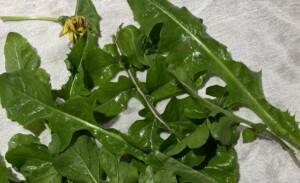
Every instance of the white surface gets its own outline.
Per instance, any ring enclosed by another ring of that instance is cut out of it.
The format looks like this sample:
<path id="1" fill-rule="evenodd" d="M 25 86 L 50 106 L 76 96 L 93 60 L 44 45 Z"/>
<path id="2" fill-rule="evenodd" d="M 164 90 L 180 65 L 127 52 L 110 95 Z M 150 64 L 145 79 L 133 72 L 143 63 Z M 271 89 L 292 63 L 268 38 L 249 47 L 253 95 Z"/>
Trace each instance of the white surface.
<path id="1" fill-rule="evenodd" d="M 185 6 L 198 17 L 203 18 L 209 34 L 227 46 L 234 59 L 243 62 L 252 69 L 256 71 L 262 70 L 262 81 L 266 98 L 274 105 L 284 110 L 289 109 L 294 115 L 296 112 L 296 121 L 300 121 L 300 22 L 300 0 L 229 0 L 225 1 L 207 0 L 172 0 L 176 5 Z M 68 74 L 63 61 L 69 49 L 67 45 L 69 36 L 58 38 L 62 26 L 51 22 L 31 21 L 22 22 L 0 22 L 0 71 L 4 72 L 4 53 L 3 49 L 7 33 L 13 31 L 22 34 L 37 51 L 41 59 L 41 66 L 46 69 L 51 76 L 52 85 L 57 88 L 65 82 Z M 283 151 L 279 145 L 274 142 L 266 140 L 257 140 L 253 143 L 243 144 L 240 139 L 236 146 L 239 160 L 240 176 L 240 183 L 295 183 L 300 182 L 300 169 L 296 167 L 287 153 Z M 72 0 L 67 1 L 55 0 L 44 1 L 38 0 L 0 0 L 0 15 L 35 15 L 48 16 L 73 15 L 76 1 Z M 99 40 L 101 45 L 106 42 L 110 42 L 110 35 L 114 33 L 121 23 L 133 23 L 132 14 L 125 0 L 95 0 L 94 4 L 102 17 L 101 26 L 103 39 Z M 15 123 L 10 122 L 6 117 L 5 111 L 0 110 L 0 151 L 3 156 L 7 150 L 7 142 L 13 134 L 26 131 Z M 129 109 L 124 112 L 120 118 L 123 122 L 116 127 L 125 132 L 127 125 L 133 120 L 132 111 L 139 107 L 135 101 L 131 101 Z M 249 111 L 244 110 L 240 113 L 252 120 L 257 119 Z M 44 134 L 43 138 L 47 138 Z"/>

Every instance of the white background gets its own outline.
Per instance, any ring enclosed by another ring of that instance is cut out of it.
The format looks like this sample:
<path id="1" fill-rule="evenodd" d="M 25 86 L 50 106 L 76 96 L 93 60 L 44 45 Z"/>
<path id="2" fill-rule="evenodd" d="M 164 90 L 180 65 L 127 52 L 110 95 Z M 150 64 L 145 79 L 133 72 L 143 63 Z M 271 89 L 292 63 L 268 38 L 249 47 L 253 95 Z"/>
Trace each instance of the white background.
<path id="1" fill-rule="evenodd" d="M 300 0 L 228 0 L 224 1 L 210 0 L 172 0 L 177 6 L 186 6 L 193 14 L 203 19 L 209 34 L 227 46 L 234 59 L 243 62 L 251 69 L 257 71 L 262 70 L 262 82 L 266 97 L 269 102 L 283 110 L 289 110 L 292 114 L 296 114 L 296 120 L 300 122 L 300 10 Z M 0 72 L 4 72 L 4 53 L 3 48 L 8 32 L 17 32 L 23 35 L 37 51 L 41 59 L 41 67 L 45 68 L 51 76 L 51 83 L 54 88 L 59 88 L 67 79 L 68 74 L 63 61 L 69 51 L 68 44 L 68 36 L 58 37 L 62 27 L 58 24 L 50 22 L 34 21 L 26 21 L 22 22 L 0 22 Z M 263 139 L 259 139 L 252 143 L 244 144 L 239 140 L 236 146 L 239 161 L 240 175 L 240 183 L 295 183 L 300 182 L 300 172 L 287 153 L 275 142 Z M 74 15 L 76 0 L 63 1 L 59 0 L 8 0 L 0 0 L 0 16 L 9 15 L 26 15 L 47 16 Z M 102 38 L 99 43 L 102 45 L 111 41 L 110 36 L 115 33 L 121 22 L 126 25 L 134 23 L 131 12 L 125 0 L 94 0 L 94 4 L 102 18 L 101 24 Z M 19 132 L 28 133 L 19 125 L 8 120 L 4 110 L 0 110 L 0 152 L 3 157 L 7 149 L 7 143 L 12 135 Z M 127 126 L 137 117 L 136 108 L 141 108 L 133 99 L 129 104 L 128 110 L 124 111 L 119 119 L 120 123 L 112 124 L 124 132 Z M 252 113 L 243 109 L 239 114 L 246 116 L 249 120 L 258 121 Z M 46 133 L 41 135 L 42 141 L 46 143 L 50 140 Z"/>

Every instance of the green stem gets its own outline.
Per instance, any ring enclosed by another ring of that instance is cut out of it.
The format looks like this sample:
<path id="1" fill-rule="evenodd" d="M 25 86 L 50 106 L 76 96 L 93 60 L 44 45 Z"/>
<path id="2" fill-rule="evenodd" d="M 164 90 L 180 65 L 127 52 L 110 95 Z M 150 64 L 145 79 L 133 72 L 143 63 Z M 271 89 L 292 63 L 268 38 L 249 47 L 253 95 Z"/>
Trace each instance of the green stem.
<path id="1" fill-rule="evenodd" d="M 58 22 L 58 18 L 52 17 L 48 17 L 32 16 L 0 16 L 0 20 L 5 21 L 17 21 L 32 20 L 36 20 L 49 21 Z"/>
<path id="2" fill-rule="evenodd" d="M 268 136 L 279 144 L 283 149 L 283 150 L 287 151 L 290 156 L 293 160 L 296 165 L 297 165 L 299 169 L 300 167 L 300 160 L 299 160 L 291 146 L 290 146 L 286 143 L 279 137 L 275 134 L 270 131 L 270 130 L 267 129 L 263 132 L 262 133 Z M 248 121 L 242 118 L 238 117 L 239 118 L 244 120 L 248 122 L 244 123 L 246 122 L 241 122 L 239 123 L 246 124 L 248 126 L 252 127 L 256 124 L 255 123 Z M 242 126 L 244 126 L 243 124 Z"/>
<path id="3" fill-rule="evenodd" d="M 300 168 L 300 161 L 296 156 L 293 149 L 287 144 L 279 137 L 275 134 L 273 133 L 269 130 L 265 130 L 264 133 L 266 133 L 268 135 L 275 141 L 282 146 L 282 148 L 288 152 L 290 156 L 298 167 Z M 220 109 L 220 113 L 221 112 L 226 115 L 226 116 L 236 120 L 240 123 L 245 124 L 251 127 L 254 127 L 255 125 L 256 124 L 252 122 L 238 116 L 230 112 L 223 109 L 222 108 L 222 112 Z"/>
<path id="4" fill-rule="evenodd" d="M 148 99 L 147 97 L 139 86 L 138 83 L 138 82 L 134 75 L 130 69 L 131 68 L 126 67 L 123 65 L 124 68 L 132 82 L 135 86 L 135 87 L 140 95 L 143 99 L 146 104 L 146 106 L 153 115 L 155 119 L 159 121 L 171 134 L 175 134 L 174 132 L 169 126 L 163 119 L 159 113 L 153 105 Z M 115 37 L 113 37 L 113 42 L 116 44 L 119 54 L 125 55 L 120 48 L 119 43 L 118 45 L 117 38 Z M 176 137 L 177 142 L 181 141 Z"/>
<path id="5" fill-rule="evenodd" d="M 162 118 L 161 116 L 154 106 L 149 101 L 147 98 L 147 97 L 143 92 L 139 86 L 133 74 L 130 69 L 128 69 L 126 70 L 129 76 L 129 77 L 135 86 L 135 88 L 136 88 L 138 92 L 141 96 L 146 104 L 147 107 L 156 119 L 165 126 L 170 133 L 174 133 L 173 131 L 168 125 Z M 179 139 L 176 140 L 179 141 Z"/>
<path id="6" fill-rule="evenodd" d="M 280 138 L 276 135 L 270 131 L 268 130 L 267 130 L 264 132 L 268 135 L 274 140 L 281 145 L 283 149 L 287 151 L 297 166 L 300 168 L 300 161 L 296 156 L 294 150 Z"/>

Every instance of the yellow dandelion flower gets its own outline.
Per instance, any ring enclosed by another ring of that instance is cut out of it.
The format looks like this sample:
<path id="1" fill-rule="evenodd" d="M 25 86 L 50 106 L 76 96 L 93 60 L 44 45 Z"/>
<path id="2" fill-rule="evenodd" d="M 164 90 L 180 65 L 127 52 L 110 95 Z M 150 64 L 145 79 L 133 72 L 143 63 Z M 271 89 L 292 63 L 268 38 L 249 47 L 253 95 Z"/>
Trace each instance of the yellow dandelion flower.
<path id="1" fill-rule="evenodd" d="M 85 18 L 86 17 L 80 16 L 72 16 L 66 20 L 64 24 L 63 29 L 59 35 L 60 37 L 68 33 L 69 35 L 69 39 L 74 41 L 78 40 L 81 36 L 85 34 L 85 33 L 88 29 L 89 26 Z"/>

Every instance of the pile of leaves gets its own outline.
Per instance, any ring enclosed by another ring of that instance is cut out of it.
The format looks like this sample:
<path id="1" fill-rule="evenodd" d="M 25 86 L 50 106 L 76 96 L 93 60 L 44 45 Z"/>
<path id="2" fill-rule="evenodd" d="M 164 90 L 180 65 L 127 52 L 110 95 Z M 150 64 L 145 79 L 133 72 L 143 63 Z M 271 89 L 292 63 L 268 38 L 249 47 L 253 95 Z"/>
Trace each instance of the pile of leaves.
<path id="1" fill-rule="evenodd" d="M 242 135 L 244 142 L 252 141 L 258 134 L 265 133 L 286 148 L 297 163 L 290 145 L 300 150 L 300 131 L 293 116 L 276 108 L 267 102 L 262 91 L 260 74 L 250 70 L 242 63 L 234 61 L 224 46 L 208 35 L 203 29 L 203 21 L 194 16 L 185 8 L 179 8 L 164 0 L 127 0 L 140 27 L 129 25 L 120 27 L 113 39 L 112 43 L 99 48 L 97 44 L 100 33 L 99 26 L 100 17 L 90 0 L 78 0 L 75 15 L 84 16 L 89 23 L 89 30 L 74 43 L 65 61 L 70 74 L 69 80 L 58 90 L 52 90 L 49 77 L 45 70 L 39 67 L 39 59 L 37 54 L 25 38 L 16 33 L 9 33 L 5 44 L 6 72 L 0 75 L 0 96 L 2 106 L 6 109 L 8 118 L 17 122 L 34 133 L 31 135 L 17 134 L 11 138 L 5 158 L 13 167 L 15 171 L 20 172 L 26 180 L 18 180 L 2 162 L 0 166 L 0 183 L 17 182 L 51 183 L 74 182 L 99 183 L 103 182 L 120 183 L 148 182 L 159 183 L 194 182 L 199 183 L 238 182 L 238 164 L 235 150 L 233 146 L 238 136 L 238 125 L 245 125 Z M 103 125 L 114 119 L 127 108 L 128 102 L 133 97 L 139 100 L 144 107 L 139 113 L 141 120 L 134 119 L 126 134 L 114 129 L 107 129 Z M 241 107 L 247 107 L 260 117 L 264 124 L 257 124 L 235 115 L 233 112 Z M 197 94 L 211 76 L 217 76 L 225 82 L 226 86 L 213 85 L 207 88 L 206 93 L 211 98 L 205 98 Z M 37 135 L 45 128 L 51 133 L 51 141 L 49 145 L 41 144 Z M 168 101 L 164 112 L 160 114 L 155 107 L 160 101 Z M 139 79 L 137 72 L 146 72 L 145 82 Z M 111 81 L 118 73 L 124 71 L 128 74 L 119 76 L 116 82 Z M 58 19 L 64 23 L 66 17 Z"/>

